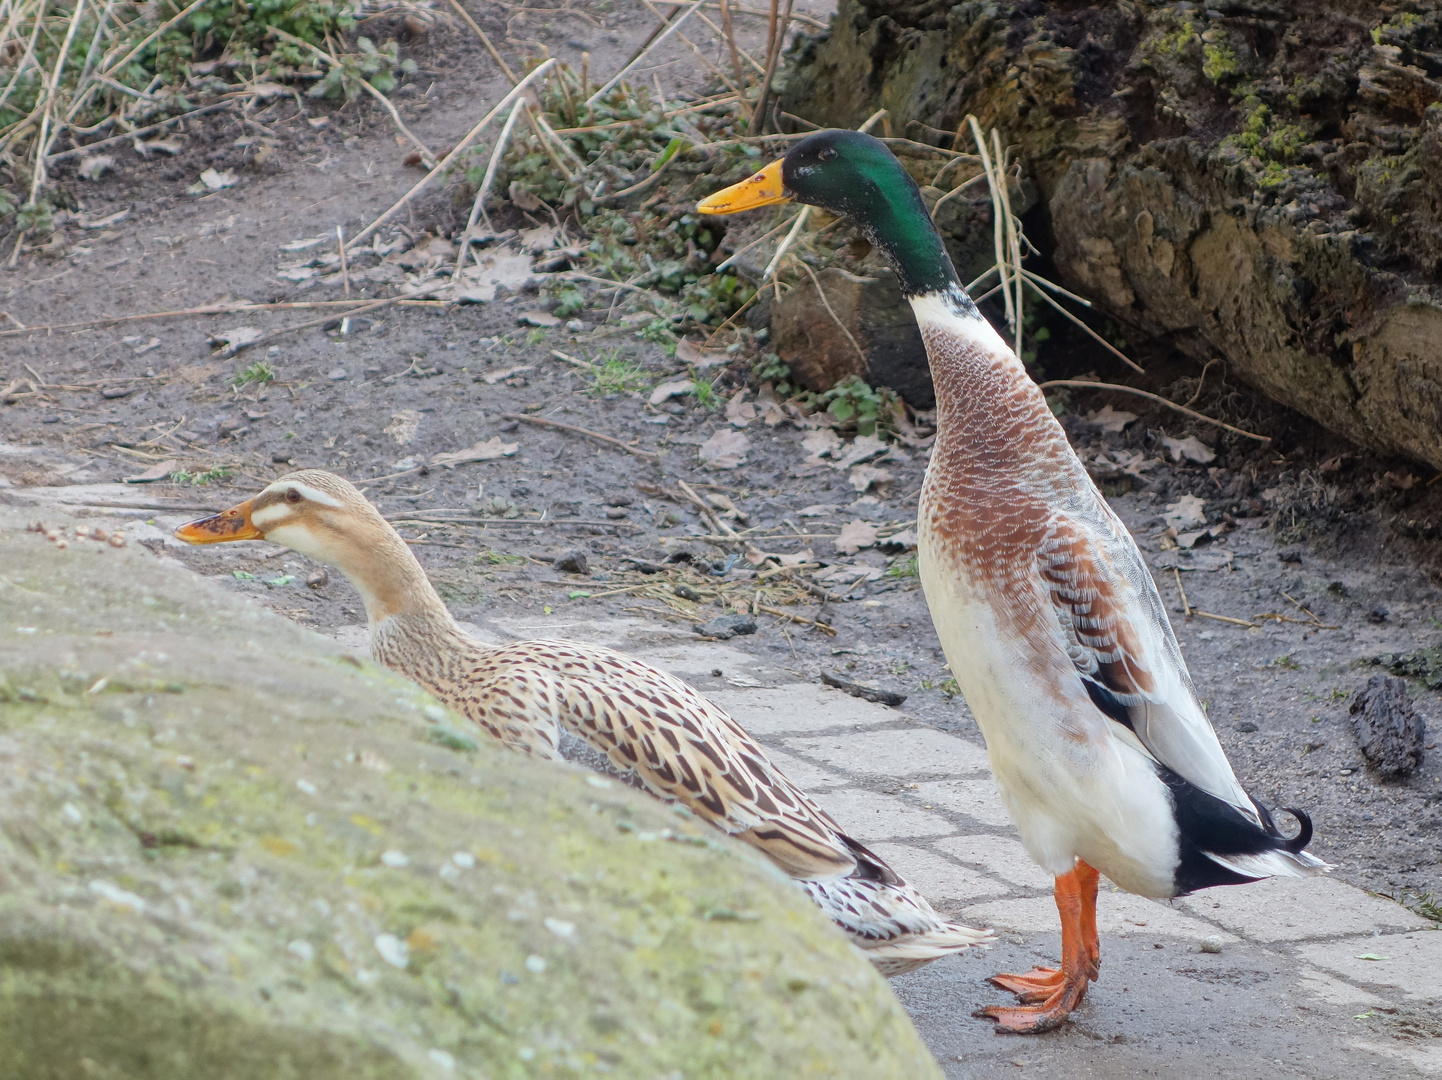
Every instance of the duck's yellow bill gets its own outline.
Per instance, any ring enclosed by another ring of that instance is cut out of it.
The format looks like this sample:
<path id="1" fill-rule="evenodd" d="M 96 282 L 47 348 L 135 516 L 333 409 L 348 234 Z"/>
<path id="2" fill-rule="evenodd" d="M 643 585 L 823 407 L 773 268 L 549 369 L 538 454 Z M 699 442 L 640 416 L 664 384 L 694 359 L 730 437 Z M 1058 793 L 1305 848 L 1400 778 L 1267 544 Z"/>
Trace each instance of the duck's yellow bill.
<path id="1" fill-rule="evenodd" d="M 174 536 L 190 544 L 207 544 L 264 538 L 264 533 L 254 525 L 251 516 L 253 499 L 246 501 L 219 514 L 189 522 L 175 529 Z"/>
<path id="2" fill-rule="evenodd" d="M 698 211 L 708 214 L 729 214 L 789 201 L 789 196 L 785 195 L 782 178 L 782 159 L 777 159 L 747 179 L 724 189 L 701 201 L 697 207 Z"/>

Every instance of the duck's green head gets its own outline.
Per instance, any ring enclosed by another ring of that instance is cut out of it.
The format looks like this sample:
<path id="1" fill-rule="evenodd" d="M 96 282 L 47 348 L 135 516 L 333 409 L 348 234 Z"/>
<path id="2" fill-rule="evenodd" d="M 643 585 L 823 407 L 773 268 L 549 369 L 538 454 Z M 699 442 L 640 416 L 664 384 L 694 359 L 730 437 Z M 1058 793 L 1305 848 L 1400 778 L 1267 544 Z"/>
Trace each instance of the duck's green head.
<path id="1" fill-rule="evenodd" d="M 884 143 L 871 135 L 849 130 L 821 131 L 795 144 L 785 156 L 749 178 L 703 200 L 697 207 L 703 213 L 726 214 L 792 200 L 815 206 L 853 221 L 874 245 L 884 252 L 899 276 L 904 294 L 910 297 L 943 290 L 957 283 L 956 274 L 915 182 Z"/>

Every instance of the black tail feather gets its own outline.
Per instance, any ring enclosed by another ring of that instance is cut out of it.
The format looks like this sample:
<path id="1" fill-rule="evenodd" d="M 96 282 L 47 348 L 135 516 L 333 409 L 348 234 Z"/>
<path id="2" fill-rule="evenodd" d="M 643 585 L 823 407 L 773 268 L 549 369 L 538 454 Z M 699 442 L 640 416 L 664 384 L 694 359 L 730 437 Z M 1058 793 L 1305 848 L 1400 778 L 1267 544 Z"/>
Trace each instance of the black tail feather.
<path id="1" fill-rule="evenodd" d="M 1286 842 L 1284 849 L 1293 854 L 1299 854 L 1306 848 L 1313 838 L 1313 826 L 1309 814 L 1299 809 L 1288 807 L 1280 807 L 1280 809 L 1296 818 L 1299 824 L 1299 831 L 1297 835 Z"/>

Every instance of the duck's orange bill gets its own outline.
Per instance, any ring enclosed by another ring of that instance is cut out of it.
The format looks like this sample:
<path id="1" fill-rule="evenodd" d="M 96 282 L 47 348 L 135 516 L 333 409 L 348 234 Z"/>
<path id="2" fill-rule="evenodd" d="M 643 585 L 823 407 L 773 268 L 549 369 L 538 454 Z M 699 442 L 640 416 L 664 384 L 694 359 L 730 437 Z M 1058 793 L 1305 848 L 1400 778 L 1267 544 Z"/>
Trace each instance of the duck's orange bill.
<path id="1" fill-rule="evenodd" d="M 778 159 L 747 179 L 724 189 L 701 201 L 696 208 L 701 212 L 708 214 L 729 214 L 789 201 L 789 196 L 785 194 L 782 177 L 782 159 Z"/>
<path id="2" fill-rule="evenodd" d="M 253 500 L 248 500 L 219 514 L 189 522 L 175 529 L 174 535 L 185 542 L 193 544 L 206 544 L 264 538 L 264 533 L 255 526 L 251 518 Z"/>

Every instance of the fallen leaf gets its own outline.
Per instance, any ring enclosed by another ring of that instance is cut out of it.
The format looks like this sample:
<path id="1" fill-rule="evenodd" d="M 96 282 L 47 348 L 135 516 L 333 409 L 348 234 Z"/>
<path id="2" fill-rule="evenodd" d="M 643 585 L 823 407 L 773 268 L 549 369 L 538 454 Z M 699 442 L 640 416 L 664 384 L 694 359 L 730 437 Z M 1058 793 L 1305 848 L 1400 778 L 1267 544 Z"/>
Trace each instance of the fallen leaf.
<path id="1" fill-rule="evenodd" d="M 185 148 L 184 140 L 176 136 L 169 136 L 148 141 L 133 140 L 133 148 L 137 154 L 143 158 L 148 158 L 152 153 L 160 152 L 173 156 L 180 154 Z"/>
<path id="2" fill-rule="evenodd" d="M 773 560 L 783 567 L 796 567 L 815 561 L 814 551 L 809 547 L 795 553 L 783 554 L 762 551 L 753 544 L 748 544 L 746 550 L 746 557 L 753 566 L 759 566 L 767 560 Z"/>
<path id="3" fill-rule="evenodd" d="M 107 155 L 98 155 L 83 159 L 77 170 L 78 175 L 85 180 L 96 180 L 105 172 L 114 167 L 114 158 Z"/>
<path id="4" fill-rule="evenodd" d="M 216 333 L 210 337 L 210 343 L 219 346 L 214 355 L 226 357 L 231 356 L 260 339 L 264 334 L 258 327 L 242 326 Z"/>
<path id="5" fill-rule="evenodd" d="M 486 441 L 478 442 L 468 449 L 452 452 L 439 453 L 433 456 L 430 463 L 433 466 L 452 468 L 461 464 L 493 460 L 514 455 L 519 451 L 519 443 L 503 443 L 498 435 Z"/>
<path id="6" fill-rule="evenodd" d="M 201 173 L 198 182 L 187 188 L 187 194 L 204 194 L 221 190 L 235 186 L 239 183 L 239 179 L 233 170 L 227 170 L 223 173 L 209 167 Z"/>
<path id="7" fill-rule="evenodd" d="M 545 225 L 519 231 L 517 241 L 524 250 L 538 254 L 555 246 L 560 237 L 560 230 L 554 225 Z"/>
<path id="8" fill-rule="evenodd" d="M 712 350 L 706 350 L 695 342 L 683 338 L 677 344 L 676 356 L 682 362 L 701 370 L 726 363 L 730 358 L 729 354 L 722 351 Z"/>
<path id="9" fill-rule="evenodd" d="M 74 222 L 81 230 L 96 230 L 103 229 L 129 218 L 130 210 L 126 209 L 92 221 L 78 221 Z"/>
<path id="10" fill-rule="evenodd" d="M 283 280 L 298 284 L 315 277 L 319 273 L 317 269 L 310 267 L 291 267 L 277 272 L 277 277 Z"/>
<path id="11" fill-rule="evenodd" d="M 476 264 L 467 266 L 454 286 L 454 300 L 461 303 L 481 303 L 493 301 L 499 288 L 517 293 L 529 283 L 538 279 L 532 270 L 532 261 L 530 255 L 494 253 L 482 256 Z M 440 238 L 435 238 L 426 245 L 422 254 L 447 258 L 453 256 L 454 246 Z"/>
<path id="12" fill-rule="evenodd" d="M 884 572 L 881 568 L 864 566 L 842 565 L 833 565 L 812 575 L 813 581 L 829 583 L 847 583 L 862 580 L 871 581 L 878 580 L 882 577 Z"/>
<path id="13" fill-rule="evenodd" d="M 542 208 L 543 204 L 539 198 L 519 181 L 512 181 L 508 189 L 508 196 L 513 205 L 524 211 L 534 211 Z"/>
<path id="14" fill-rule="evenodd" d="M 123 483 L 132 484 L 149 483 L 167 479 L 172 473 L 178 470 L 179 464 L 178 460 L 168 459 L 153 466 L 139 475 L 125 478 Z"/>
<path id="15" fill-rule="evenodd" d="M 878 546 L 882 548 L 897 548 L 908 550 L 918 545 L 918 538 L 914 529 L 907 529 L 878 541 Z"/>
<path id="16" fill-rule="evenodd" d="M 1171 455 L 1173 461 L 1179 462 L 1185 459 L 1203 465 L 1209 464 L 1216 459 L 1216 454 L 1194 436 L 1189 436 L 1185 439 L 1179 440 L 1163 436 L 1162 441 L 1163 445 Z"/>
<path id="17" fill-rule="evenodd" d="M 483 381 L 489 385 L 494 385 L 499 382 L 520 373 L 533 370 L 535 365 L 517 365 L 485 373 L 482 377 Z"/>
<path id="18" fill-rule="evenodd" d="M 1104 432 L 1119 433 L 1128 425 L 1138 419 L 1137 415 L 1129 412 L 1116 410 L 1109 404 L 1102 408 L 1086 415 L 1084 419 L 1089 423 L 1099 428 Z"/>
<path id="19" fill-rule="evenodd" d="M 1188 495 L 1181 497 L 1178 501 L 1166 505 L 1162 517 L 1168 527 L 1180 531 L 1206 525 L 1203 500 L 1196 496 Z"/>
<path id="20" fill-rule="evenodd" d="M 562 320 L 558 317 L 540 310 L 531 310 L 521 313 L 517 317 L 518 321 L 535 327 L 549 328 L 561 325 Z"/>
<path id="21" fill-rule="evenodd" d="M 290 241 L 280 247 L 281 252 L 297 252 L 311 249 L 335 238 L 324 235 L 314 237 L 302 238 Z"/>
<path id="22" fill-rule="evenodd" d="M 695 381 L 688 379 L 665 381 L 654 388 L 648 399 L 649 403 L 654 406 L 659 405 L 673 397 L 694 393 L 696 386 Z"/>
<path id="23" fill-rule="evenodd" d="M 868 465 L 856 465 L 851 470 L 848 477 L 850 485 L 858 492 L 866 492 L 874 483 L 883 483 L 889 481 L 893 478 L 893 474 L 888 470 Z"/>
<path id="24" fill-rule="evenodd" d="M 798 516 L 805 518 L 817 517 L 830 514 L 834 512 L 837 507 L 827 504 L 812 504 L 800 510 Z"/>
<path id="25" fill-rule="evenodd" d="M 771 428 L 789 419 L 778 403 L 773 401 L 763 403 L 763 422 Z"/>
<path id="26" fill-rule="evenodd" d="M 750 444 L 748 437 L 740 432 L 727 429 L 721 429 L 711 436 L 699 449 L 700 460 L 709 467 L 720 469 L 733 469 L 745 463 Z"/>
<path id="27" fill-rule="evenodd" d="M 384 433 L 391 436 L 398 445 L 403 446 L 409 445 L 414 441 L 421 418 L 420 412 L 413 409 L 408 409 L 392 414 L 391 423 L 383 429 Z"/>
<path id="28" fill-rule="evenodd" d="M 830 455 L 835 455 L 842 445 L 840 438 L 832 428 L 819 428 L 807 433 L 803 438 L 801 444 L 803 450 L 808 454 L 807 463 L 820 464 L 823 457 Z"/>
<path id="29" fill-rule="evenodd" d="M 857 437 L 843 456 L 834 463 L 837 469 L 845 471 L 852 466 L 871 459 L 887 452 L 889 446 L 874 435 L 868 435 Z M 837 456 L 833 453 L 833 459 Z"/>
<path id="30" fill-rule="evenodd" d="M 755 405 L 744 400 L 746 393 L 744 389 L 737 392 L 728 402 L 725 413 L 726 419 L 734 426 L 738 428 L 744 428 L 755 418 L 757 414 Z"/>
<path id="31" fill-rule="evenodd" d="M 1367 953 L 1365 954 L 1358 954 L 1355 958 L 1357 959 L 1371 961 L 1382 961 L 1389 960 L 1391 957 L 1373 953 Z"/>
<path id="32" fill-rule="evenodd" d="M 853 555 L 863 548 L 873 547 L 878 539 L 876 526 L 857 519 L 844 526 L 833 542 L 836 551 L 842 554 Z"/>

